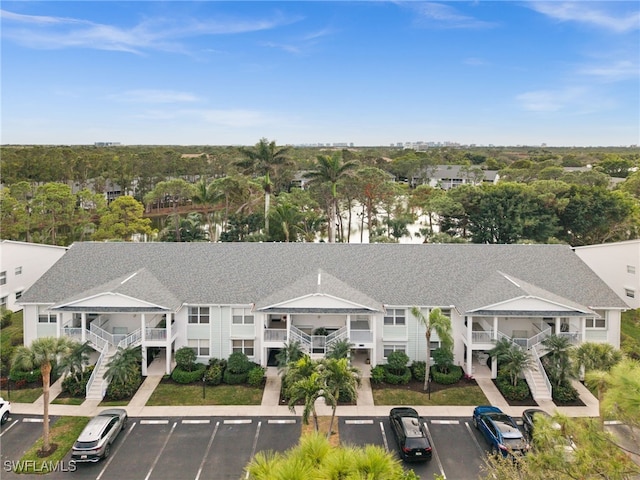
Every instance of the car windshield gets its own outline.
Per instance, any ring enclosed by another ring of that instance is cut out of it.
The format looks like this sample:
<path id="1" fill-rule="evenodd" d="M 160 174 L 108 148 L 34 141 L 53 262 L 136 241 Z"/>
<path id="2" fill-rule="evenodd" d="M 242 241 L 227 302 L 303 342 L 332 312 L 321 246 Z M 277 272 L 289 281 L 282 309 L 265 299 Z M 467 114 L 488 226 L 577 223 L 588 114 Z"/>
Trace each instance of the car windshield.
<path id="1" fill-rule="evenodd" d="M 522 438 L 504 438 L 504 445 L 513 450 L 517 450 L 525 448 L 525 444 Z"/>
<path id="2" fill-rule="evenodd" d="M 74 448 L 79 449 L 89 449 L 94 448 L 98 445 L 98 441 L 83 442 L 77 441 L 74 447 Z"/>

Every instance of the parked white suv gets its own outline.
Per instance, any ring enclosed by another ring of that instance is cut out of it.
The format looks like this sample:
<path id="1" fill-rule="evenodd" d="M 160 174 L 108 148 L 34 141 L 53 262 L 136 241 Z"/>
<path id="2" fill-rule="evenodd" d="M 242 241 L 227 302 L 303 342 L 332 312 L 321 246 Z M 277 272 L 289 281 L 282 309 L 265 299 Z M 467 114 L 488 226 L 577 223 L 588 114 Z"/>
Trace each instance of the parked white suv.
<path id="1" fill-rule="evenodd" d="M 1 397 L 0 398 L 0 424 L 4 424 L 8 421 L 10 414 L 10 410 L 11 406 L 10 402 L 5 400 Z"/>

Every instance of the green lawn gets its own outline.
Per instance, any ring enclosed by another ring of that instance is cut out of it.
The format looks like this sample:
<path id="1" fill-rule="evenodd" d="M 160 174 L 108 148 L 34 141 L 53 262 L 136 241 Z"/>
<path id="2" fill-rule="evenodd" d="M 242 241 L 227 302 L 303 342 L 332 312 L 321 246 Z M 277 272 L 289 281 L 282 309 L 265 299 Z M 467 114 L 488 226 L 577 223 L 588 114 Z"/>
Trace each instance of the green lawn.
<path id="1" fill-rule="evenodd" d="M 636 358 L 640 358 L 640 309 L 630 310 L 622 313 L 621 334 L 621 347 L 624 352 Z"/>
<path id="2" fill-rule="evenodd" d="M 479 386 L 470 386 L 454 387 L 431 393 L 430 398 L 428 394 L 399 388 L 397 389 L 393 388 L 373 389 L 374 405 L 392 405 L 434 406 L 448 405 L 461 406 L 485 405 L 489 402 Z"/>
<path id="3" fill-rule="evenodd" d="M 161 406 L 165 405 L 169 406 L 192 405 L 260 405 L 263 394 L 263 387 L 251 387 L 240 385 L 229 385 L 207 386 L 204 397 L 202 384 L 194 385 L 182 385 L 167 383 L 160 383 L 156 388 L 146 405 L 149 406 Z"/>
<path id="4" fill-rule="evenodd" d="M 39 398 L 42 394 L 42 387 L 34 387 L 36 388 L 11 389 L 10 393 L 7 389 L 2 389 L 0 392 L 1 397 L 15 403 L 32 403 Z"/>
<path id="5" fill-rule="evenodd" d="M 85 400 L 85 398 L 77 397 L 63 397 L 61 398 L 56 398 L 51 402 L 52 404 L 73 405 L 81 405 Z"/>
<path id="6" fill-rule="evenodd" d="M 41 436 L 36 442 L 23 456 L 20 460 L 20 465 L 24 468 L 19 473 L 36 473 L 45 474 L 65 457 L 82 430 L 89 421 L 89 417 L 60 417 L 51 425 L 50 432 L 50 444 L 57 444 L 57 449 L 50 455 L 46 457 L 39 457 L 38 450 L 42 448 L 43 441 Z"/>

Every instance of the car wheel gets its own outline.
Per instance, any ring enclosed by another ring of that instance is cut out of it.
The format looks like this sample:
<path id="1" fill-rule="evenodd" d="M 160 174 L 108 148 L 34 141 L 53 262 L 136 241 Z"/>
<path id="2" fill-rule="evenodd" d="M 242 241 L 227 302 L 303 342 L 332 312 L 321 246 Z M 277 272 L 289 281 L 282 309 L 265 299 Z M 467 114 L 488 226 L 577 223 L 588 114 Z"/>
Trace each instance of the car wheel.
<path id="1" fill-rule="evenodd" d="M 0 420 L 0 424 L 5 424 L 8 420 L 9 416 L 9 412 L 4 412 L 1 419 Z"/>
<path id="2" fill-rule="evenodd" d="M 107 444 L 105 448 L 105 449 L 104 453 L 103 458 L 107 459 L 110 453 L 110 444 Z"/>
<path id="3" fill-rule="evenodd" d="M 478 429 L 478 424 L 477 419 L 474 415 L 473 418 L 473 424 L 476 429 Z"/>
<path id="4" fill-rule="evenodd" d="M 492 445 L 491 448 L 491 455 L 494 456 L 498 456 L 498 450 L 496 446 L 494 445 Z"/>

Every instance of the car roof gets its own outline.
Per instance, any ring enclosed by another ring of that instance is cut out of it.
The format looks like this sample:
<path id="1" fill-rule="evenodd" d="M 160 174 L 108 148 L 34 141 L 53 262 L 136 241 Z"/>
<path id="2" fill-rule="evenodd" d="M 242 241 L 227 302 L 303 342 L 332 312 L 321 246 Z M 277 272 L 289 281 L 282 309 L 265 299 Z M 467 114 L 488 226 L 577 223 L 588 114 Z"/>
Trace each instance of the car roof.
<path id="1" fill-rule="evenodd" d="M 99 415 L 92 418 L 85 427 L 79 436 L 78 441 L 85 442 L 97 440 L 107 424 L 108 424 L 114 416 L 107 416 Z"/>
<path id="2" fill-rule="evenodd" d="M 510 416 L 504 413 L 491 413 L 485 416 L 490 419 L 505 438 L 518 438 L 522 437 L 522 434 L 515 424 Z"/>
<path id="3" fill-rule="evenodd" d="M 104 410 L 97 415 L 99 416 L 103 416 L 108 417 L 119 416 L 126 412 L 126 410 L 117 408 L 115 409 L 110 409 Z"/>
<path id="4" fill-rule="evenodd" d="M 391 409 L 391 415 L 396 415 L 406 417 L 419 417 L 418 412 L 414 409 L 410 407 L 395 407 Z"/>

